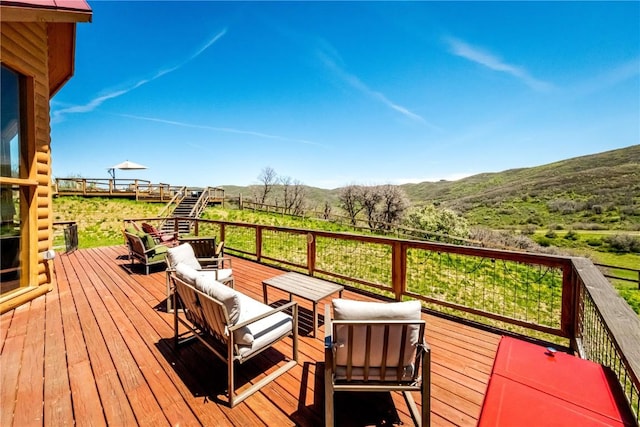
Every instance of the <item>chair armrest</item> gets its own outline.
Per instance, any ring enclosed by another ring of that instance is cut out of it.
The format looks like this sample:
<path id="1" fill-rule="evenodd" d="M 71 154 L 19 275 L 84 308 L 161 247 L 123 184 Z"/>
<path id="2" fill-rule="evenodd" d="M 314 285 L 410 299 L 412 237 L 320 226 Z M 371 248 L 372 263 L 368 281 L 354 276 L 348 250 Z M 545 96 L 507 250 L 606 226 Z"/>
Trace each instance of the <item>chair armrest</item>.
<path id="1" fill-rule="evenodd" d="M 197 258 L 201 262 L 211 262 L 216 264 L 207 265 L 203 267 L 203 270 L 210 270 L 227 268 L 232 269 L 232 258 L 224 257 L 210 257 L 208 258 Z"/>
<path id="2" fill-rule="evenodd" d="M 238 323 L 228 328 L 229 331 L 232 332 L 238 329 L 279 312 L 283 311 L 289 308 L 293 307 L 295 312 L 297 312 L 297 301 L 293 301 L 273 309 L 260 315 L 254 317 L 245 321 Z"/>
<path id="3" fill-rule="evenodd" d="M 333 343 L 332 331 L 333 332 L 331 313 L 331 308 L 329 304 L 325 304 L 325 315 L 324 319 L 325 327 L 325 340 L 324 342 L 325 350 L 332 349 Z"/>
<path id="4" fill-rule="evenodd" d="M 146 254 L 150 253 L 150 252 L 155 250 L 157 246 L 161 246 L 159 245 L 157 245 L 152 248 L 146 249 L 144 250 L 144 254 Z"/>

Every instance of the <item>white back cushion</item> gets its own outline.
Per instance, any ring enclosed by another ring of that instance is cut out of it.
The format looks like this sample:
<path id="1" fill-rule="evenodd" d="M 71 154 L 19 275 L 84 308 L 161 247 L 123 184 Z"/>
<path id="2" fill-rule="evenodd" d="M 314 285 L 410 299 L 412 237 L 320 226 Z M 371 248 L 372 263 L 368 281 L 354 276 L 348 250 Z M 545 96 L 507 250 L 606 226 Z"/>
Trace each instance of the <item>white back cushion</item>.
<path id="1" fill-rule="evenodd" d="M 175 267 L 177 277 L 190 285 L 195 286 L 196 279 L 198 275 L 198 271 L 185 263 L 179 262 Z"/>
<path id="2" fill-rule="evenodd" d="M 419 301 L 415 300 L 411 301 L 387 303 L 379 302 L 356 301 L 344 299 L 333 299 L 334 319 L 339 320 L 419 320 L 421 315 L 421 305 Z"/>
<path id="3" fill-rule="evenodd" d="M 175 268 L 179 263 L 183 263 L 197 270 L 201 269 L 201 266 L 196 257 L 192 247 L 188 243 L 184 243 L 175 247 L 167 249 L 167 259 L 168 263 L 171 268 Z"/>
<path id="4" fill-rule="evenodd" d="M 195 282 L 195 288 L 221 302 L 225 305 L 231 324 L 230 327 L 236 324 L 240 315 L 240 301 L 237 295 L 236 291 L 217 281 L 215 279 L 212 275 L 197 275 Z"/>
<path id="5" fill-rule="evenodd" d="M 334 319 L 347 321 L 354 320 L 382 321 L 389 320 L 421 320 L 421 305 L 419 301 L 412 301 L 388 303 L 355 301 L 342 299 L 333 299 Z M 402 330 L 402 325 L 391 325 L 389 333 L 389 347 L 386 359 L 386 366 L 410 366 L 415 357 L 416 345 L 419 341 L 419 325 L 410 325 L 403 343 L 401 334 Z M 385 359 L 383 354 L 384 332 L 384 326 L 375 325 L 372 329 L 369 353 L 371 367 L 379 367 Z M 366 326 L 354 326 L 353 333 L 352 366 L 364 366 L 366 353 Z M 348 328 L 343 325 L 336 325 L 336 335 L 334 339 L 338 344 L 336 350 L 336 363 L 343 366 L 347 364 L 348 356 Z M 403 360 L 399 360 L 402 346 L 405 347 Z"/>

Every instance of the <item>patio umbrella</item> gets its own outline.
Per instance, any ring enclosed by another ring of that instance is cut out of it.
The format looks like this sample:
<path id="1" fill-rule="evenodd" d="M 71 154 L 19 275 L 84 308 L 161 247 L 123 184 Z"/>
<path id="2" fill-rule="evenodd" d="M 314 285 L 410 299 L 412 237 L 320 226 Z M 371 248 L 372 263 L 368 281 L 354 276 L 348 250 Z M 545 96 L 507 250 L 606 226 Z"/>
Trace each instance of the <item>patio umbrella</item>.
<path id="1" fill-rule="evenodd" d="M 134 170 L 147 169 L 147 167 L 143 165 L 127 160 L 125 161 L 108 168 L 108 171 L 111 175 L 114 180 L 115 178 L 115 171 L 116 169 L 125 170 Z"/>

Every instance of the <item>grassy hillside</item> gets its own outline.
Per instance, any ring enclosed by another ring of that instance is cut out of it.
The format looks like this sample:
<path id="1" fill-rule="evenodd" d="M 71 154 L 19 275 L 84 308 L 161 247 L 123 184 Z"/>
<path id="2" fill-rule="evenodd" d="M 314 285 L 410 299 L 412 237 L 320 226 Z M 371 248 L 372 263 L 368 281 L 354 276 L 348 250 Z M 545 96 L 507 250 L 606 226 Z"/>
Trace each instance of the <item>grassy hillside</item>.
<path id="1" fill-rule="evenodd" d="M 640 230 L 640 144 L 625 148 L 566 160 L 536 167 L 509 170 L 497 173 L 484 173 L 456 181 L 425 182 L 417 184 L 406 184 L 402 186 L 413 204 L 434 203 L 454 209 L 465 216 L 470 223 L 495 228 L 521 228 L 528 225 L 543 228 L 609 229 Z M 307 186 L 308 199 L 310 207 L 319 207 L 326 201 L 336 206 L 339 189 L 326 190 Z M 250 197 L 254 187 L 223 186 L 228 195 Z"/>
<path id="2" fill-rule="evenodd" d="M 81 248 L 123 244 L 122 220 L 126 218 L 135 218 L 156 217 L 161 208 L 162 204 L 156 204 L 119 199 L 62 197 L 54 199 L 55 220 L 77 220 L 79 231 L 79 244 Z M 568 239 L 566 231 L 554 232 L 552 237 L 543 231 L 531 237 L 538 241 L 545 240 L 545 244 L 568 249 L 578 255 L 586 256 L 600 263 L 631 268 L 636 268 L 640 263 L 640 254 L 622 253 L 618 254 L 607 250 L 600 242 L 608 233 L 588 232 L 573 233 L 573 238 Z M 353 232 L 353 228 L 311 219 L 262 213 L 258 212 L 233 210 L 210 207 L 205 211 L 204 218 L 308 229 L 320 229 L 341 232 Z M 635 311 L 640 315 L 640 291 L 634 282 L 613 281 L 614 285 Z M 60 228 L 55 234 L 54 245 L 63 247 L 64 243 Z M 637 278 L 637 273 L 622 271 L 613 271 L 614 274 L 633 279 Z"/>

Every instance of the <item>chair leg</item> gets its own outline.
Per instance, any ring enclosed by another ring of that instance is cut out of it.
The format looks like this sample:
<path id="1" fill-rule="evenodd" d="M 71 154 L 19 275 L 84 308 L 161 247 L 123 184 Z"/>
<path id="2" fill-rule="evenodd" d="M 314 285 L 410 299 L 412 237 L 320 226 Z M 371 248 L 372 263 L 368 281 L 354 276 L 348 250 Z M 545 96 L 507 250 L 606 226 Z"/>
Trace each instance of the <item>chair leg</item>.
<path id="1" fill-rule="evenodd" d="M 422 388 L 421 392 L 422 406 L 422 426 L 430 426 L 430 419 L 431 409 L 430 405 L 431 395 L 431 377 L 430 373 L 431 365 L 431 352 L 428 348 L 423 356 L 422 365 Z"/>
<path id="2" fill-rule="evenodd" d="M 416 426 L 419 427 L 423 426 L 424 419 L 419 411 L 411 393 L 411 391 L 403 391 L 403 395 L 404 397 L 412 417 Z"/>
<path id="3" fill-rule="evenodd" d="M 331 369 L 326 367 L 327 361 L 325 361 L 325 391 L 324 389 L 325 397 L 325 427 L 334 427 L 334 394 Z"/>

